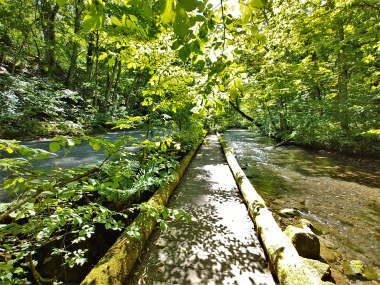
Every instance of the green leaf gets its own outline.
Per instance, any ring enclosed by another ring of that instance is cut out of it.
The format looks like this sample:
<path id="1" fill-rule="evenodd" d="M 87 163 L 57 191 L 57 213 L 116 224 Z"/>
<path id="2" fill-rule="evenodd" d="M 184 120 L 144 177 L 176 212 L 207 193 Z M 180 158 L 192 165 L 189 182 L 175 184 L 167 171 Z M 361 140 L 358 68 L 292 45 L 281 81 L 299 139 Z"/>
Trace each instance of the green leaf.
<path id="1" fill-rule="evenodd" d="M 173 29 L 175 33 L 179 38 L 183 39 L 191 33 L 190 27 L 191 27 L 190 21 L 188 16 L 185 10 L 181 8 L 180 8 L 178 9 L 177 10 L 175 20 L 173 25 Z"/>
<path id="2" fill-rule="evenodd" d="M 122 22 L 116 17 L 112 16 L 110 18 L 112 24 L 116 25 L 117 26 L 123 26 Z"/>
<path id="3" fill-rule="evenodd" d="M 168 24 L 173 22 L 175 18 L 176 15 L 174 9 L 174 1 L 172 0 L 166 0 L 165 3 L 165 7 L 163 12 L 161 15 L 161 20 L 164 24 Z"/>
<path id="4" fill-rule="evenodd" d="M 183 47 L 179 50 L 179 57 L 180 57 L 182 61 L 186 61 L 188 58 L 191 52 L 191 51 L 188 45 L 187 45 Z"/>
<path id="5" fill-rule="evenodd" d="M 108 57 L 108 54 L 104 52 L 98 57 L 99 62 L 100 61 L 102 61 Z"/>
<path id="6" fill-rule="evenodd" d="M 5 149 L 7 153 L 11 153 L 10 154 L 14 152 L 13 149 L 12 149 L 8 147 L 5 148 Z"/>
<path id="7" fill-rule="evenodd" d="M 18 178 L 5 180 L 4 184 L 3 185 L 3 189 L 7 189 L 13 186 L 17 183 L 21 183 L 24 182 L 24 179 L 20 177 Z"/>
<path id="8" fill-rule="evenodd" d="M 166 231 L 169 227 L 168 227 L 167 223 L 166 223 L 163 221 L 161 221 L 159 225 L 160 226 L 160 230 L 162 231 Z"/>
<path id="9" fill-rule="evenodd" d="M 13 265 L 5 262 L 0 262 L 0 270 L 2 270 L 7 271 L 12 269 L 13 267 Z"/>
<path id="10" fill-rule="evenodd" d="M 195 9 L 201 5 L 203 3 L 196 0 L 178 0 L 178 4 L 182 7 L 187 11 L 191 11 Z"/>
<path id="11" fill-rule="evenodd" d="M 178 49 L 181 45 L 182 44 L 181 41 L 177 40 L 172 44 L 172 47 L 170 47 L 174 50 Z"/>
<path id="12" fill-rule="evenodd" d="M 101 149 L 101 145 L 99 143 L 93 142 L 88 143 L 90 144 L 90 146 L 94 149 L 92 150 L 99 151 Z"/>
<path id="13" fill-rule="evenodd" d="M 134 22 L 134 23 L 138 23 L 138 18 L 134 15 L 130 14 L 128 15 L 130 19 L 130 20 Z"/>
<path id="14" fill-rule="evenodd" d="M 67 4 L 68 0 L 56 0 L 56 2 L 59 6 L 63 6 Z"/>
<path id="15" fill-rule="evenodd" d="M 250 3 L 252 7 L 257 8 L 263 8 L 264 6 L 264 4 L 262 0 L 251 0 L 251 3 Z"/>
<path id="16" fill-rule="evenodd" d="M 59 143 L 57 142 L 53 142 L 49 144 L 49 150 L 52 152 L 57 152 L 59 151 L 61 147 Z"/>

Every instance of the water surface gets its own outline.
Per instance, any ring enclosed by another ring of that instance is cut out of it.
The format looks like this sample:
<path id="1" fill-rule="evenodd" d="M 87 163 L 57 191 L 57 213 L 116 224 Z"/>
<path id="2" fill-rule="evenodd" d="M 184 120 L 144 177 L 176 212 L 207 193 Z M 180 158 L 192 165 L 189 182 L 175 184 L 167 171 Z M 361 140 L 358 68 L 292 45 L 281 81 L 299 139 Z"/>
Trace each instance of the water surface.
<path id="1" fill-rule="evenodd" d="M 336 250 L 342 255 L 340 261 L 345 260 L 360 259 L 370 266 L 378 267 L 380 254 L 380 160 L 374 160 L 354 158 L 322 151 L 311 151 L 293 146 L 272 147 L 277 143 L 270 139 L 246 130 L 230 130 L 225 132 L 225 139 L 227 143 L 233 150 L 240 164 L 255 187 L 275 212 L 283 208 L 295 208 L 300 210 L 302 216 L 320 225 L 328 233 L 323 236 L 337 246 Z M 283 220 L 283 227 L 288 223 Z"/>
<path id="2" fill-rule="evenodd" d="M 34 160 L 31 166 L 35 169 L 52 169 L 63 168 L 61 169 L 76 168 L 82 166 L 95 166 L 105 159 L 105 156 L 102 150 L 96 151 L 86 142 L 84 142 L 69 150 L 69 152 L 61 150 L 51 155 L 46 159 Z M 135 141 L 131 141 L 130 145 L 125 148 L 131 151 L 134 151 L 140 147 L 131 145 L 136 141 L 144 139 L 146 132 L 137 130 L 136 131 L 110 132 L 96 137 L 113 141 L 124 136 L 130 136 L 135 138 Z M 49 145 L 53 140 L 34 140 L 32 141 L 24 141 L 20 144 L 37 149 L 49 150 Z M 0 191 L 0 202 L 6 202 L 12 199 L 11 197 L 7 195 L 6 191 Z M 6 174 L 4 172 L 0 172 L 0 184 Z M 0 159 L 6 156 L 9 157 L 13 157 L 9 155 L 0 154 Z"/>

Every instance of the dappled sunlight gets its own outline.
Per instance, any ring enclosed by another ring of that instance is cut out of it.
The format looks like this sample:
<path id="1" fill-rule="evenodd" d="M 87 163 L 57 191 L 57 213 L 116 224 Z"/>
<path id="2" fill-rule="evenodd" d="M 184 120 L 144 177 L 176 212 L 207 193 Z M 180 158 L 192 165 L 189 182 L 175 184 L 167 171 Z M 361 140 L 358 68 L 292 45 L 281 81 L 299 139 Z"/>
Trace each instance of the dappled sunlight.
<path id="1" fill-rule="evenodd" d="M 174 222 L 171 229 L 166 232 L 155 232 L 149 242 L 145 252 L 133 275 L 131 284 L 151 284 L 275 284 L 269 270 L 263 251 L 255 233 L 253 224 L 241 199 L 232 175 L 225 161 L 219 145 L 215 136 L 209 136 L 208 143 L 201 148 L 182 181 L 169 203 L 169 207 L 181 208 L 187 211 L 193 218 L 190 223 Z"/>

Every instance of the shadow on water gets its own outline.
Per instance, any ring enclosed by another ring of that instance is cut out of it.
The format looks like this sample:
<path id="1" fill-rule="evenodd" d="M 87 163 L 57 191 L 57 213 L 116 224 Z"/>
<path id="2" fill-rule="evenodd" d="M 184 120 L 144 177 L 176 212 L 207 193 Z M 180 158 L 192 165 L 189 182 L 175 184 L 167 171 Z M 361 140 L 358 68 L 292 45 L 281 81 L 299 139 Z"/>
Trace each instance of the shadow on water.
<path id="1" fill-rule="evenodd" d="M 232 130 L 224 132 L 226 141 L 233 150 L 241 166 L 253 184 L 275 212 L 283 208 L 296 208 L 301 210 L 303 216 L 320 224 L 327 230 L 329 238 L 340 247 L 338 251 L 342 254 L 344 259 L 360 259 L 372 266 L 379 266 L 378 259 L 380 255 L 380 223 L 380 160 L 374 160 L 355 158 L 323 151 L 306 150 L 299 147 L 289 146 L 273 147 L 276 143 L 270 139 L 246 130 Z"/>

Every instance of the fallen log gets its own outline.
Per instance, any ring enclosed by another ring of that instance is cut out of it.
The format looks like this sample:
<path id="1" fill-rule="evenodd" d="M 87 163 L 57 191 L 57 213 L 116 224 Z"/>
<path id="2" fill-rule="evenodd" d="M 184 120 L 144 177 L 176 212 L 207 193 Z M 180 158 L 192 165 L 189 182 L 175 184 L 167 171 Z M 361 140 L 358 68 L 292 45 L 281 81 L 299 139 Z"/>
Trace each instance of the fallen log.
<path id="1" fill-rule="evenodd" d="M 275 274 L 281 285 L 325 285 L 333 283 L 322 281 L 320 276 L 316 274 L 316 270 L 312 268 L 304 262 L 291 242 L 282 231 L 274 219 L 272 214 L 266 205 L 263 199 L 254 188 L 239 165 L 233 153 L 227 146 L 222 136 L 218 133 L 218 137 L 221 144 L 231 171 L 242 194 L 248 209 L 250 215 L 255 225 L 258 234 L 262 242 L 264 249 L 268 255 Z"/>
<path id="2" fill-rule="evenodd" d="M 145 212 L 141 212 L 133 222 L 117 240 L 98 263 L 90 272 L 82 282 L 81 285 L 120 285 L 125 284 L 132 269 L 143 248 L 146 241 L 152 232 L 156 224 L 156 218 Z M 145 205 L 148 207 L 152 207 L 159 209 L 165 206 L 171 194 L 178 184 L 191 160 L 196 153 L 203 140 L 196 145 L 196 147 L 185 156 L 168 182 L 161 186 Z M 134 231 L 138 231 L 140 237 L 138 239 L 127 234 L 130 230 Z"/>

